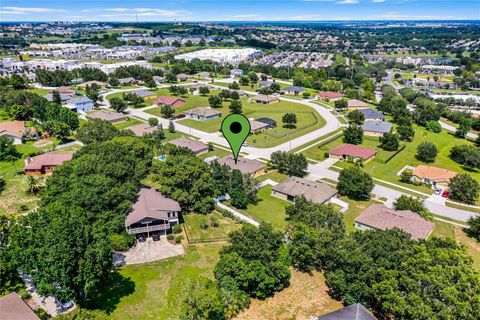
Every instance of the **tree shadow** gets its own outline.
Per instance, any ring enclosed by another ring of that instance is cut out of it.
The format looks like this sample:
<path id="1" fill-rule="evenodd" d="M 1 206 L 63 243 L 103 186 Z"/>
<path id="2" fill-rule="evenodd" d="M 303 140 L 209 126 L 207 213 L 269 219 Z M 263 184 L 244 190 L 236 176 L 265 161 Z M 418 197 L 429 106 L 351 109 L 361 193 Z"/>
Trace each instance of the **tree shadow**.
<path id="1" fill-rule="evenodd" d="M 127 296 L 131 294 L 135 291 L 135 284 L 130 278 L 126 278 L 117 271 L 114 271 L 104 285 L 96 295 L 90 299 L 85 303 L 85 308 L 93 310 L 100 310 L 108 314 L 110 314 L 116 310 L 118 304 L 122 298 Z"/>

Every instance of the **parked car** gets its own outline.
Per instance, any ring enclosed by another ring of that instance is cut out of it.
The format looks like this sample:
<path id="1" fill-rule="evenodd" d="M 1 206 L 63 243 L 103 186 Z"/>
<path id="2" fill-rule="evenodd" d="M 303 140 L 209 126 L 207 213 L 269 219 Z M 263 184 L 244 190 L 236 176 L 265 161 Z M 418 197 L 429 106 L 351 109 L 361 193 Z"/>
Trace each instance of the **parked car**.
<path id="1" fill-rule="evenodd" d="M 445 191 L 442 193 L 442 197 L 447 198 L 449 197 L 449 191 Z"/>
<path id="2" fill-rule="evenodd" d="M 152 236 L 153 241 L 159 241 L 160 239 L 160 233 L 153 233 Z"/>
<path id="3" fill-rule="evenodd" d="M 63 310 L 67 310 L 73 307 L 73 302 L 71 301 L 62 300 L 58 301 L 62 309 Z"/>
<path id="4" fill-rule="evenodd" d="M 176 116 L 176 119 L 181 119 L 185 118 L 185 114 L 180 114 Z"/>
<path id="5" fill-rule="evenodd" d="M 434 192 L 436 195 L 440 195 L 442 193 L 442 189 L 436 188 Z"/>

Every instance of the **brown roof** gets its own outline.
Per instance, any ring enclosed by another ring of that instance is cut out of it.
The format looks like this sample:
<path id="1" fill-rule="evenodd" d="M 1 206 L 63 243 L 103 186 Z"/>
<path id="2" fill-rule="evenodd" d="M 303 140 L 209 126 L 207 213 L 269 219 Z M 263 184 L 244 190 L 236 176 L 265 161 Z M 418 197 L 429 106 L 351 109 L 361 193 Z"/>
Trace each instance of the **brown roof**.
<path id="1" fill-rule="evenodd" d="M 136 79 L 132 77 L 128 77 L 119 79 L 118 78 L 118 82 L 122 84 L 126 84 L 134 82 L 136 82 Z"/>
<path id="2" fill-rule="evenodd" d="M 163 219 L 168 220 L 168 212 L 179 212 L 181 211 L 179 203 L 162 195 L 162 194 L 154 189 L 146 188 L 141 188 L 137 200 L 134 204 L 132 210 L 125 219 L 126 226 L 133 224 L 145 218 Z"/>
<path id="3" fill-rule="evenodd" d="M 410 234 L 412 238 L 416 240 L 421 239 L 426 239 L 430 233 L 434 230 L 435 224 L 424 219 L 418 214 L 408 210 L 394 211 L 396 210 L 388 208 L 382 204 L 372 204 L 356 218 L 355 222 L 377 229 L 384 230 L 395 228 L 398 228 Z"/>
<path id="4" fill-rule="evenodd" d="M 337 191 L 332 188 L 328 185 L 324 183 L 315 182 L 307 180 L 302 178 L 294 177 L 289 177 L 289 178 L 275 186 L 271 187 L 273 191 L 285 194 L 293 197 L 298 196 L 304 196 L 308 200 L 320 204 L 325 202 L 336 195 Z"/>
<path id="5" fill-rule="evenodd" d="M 80 88 L 86 88 L 88 86 L 92 86 L 90 85 L 95 84 L 99 86 L 100 87 L 110 87 L 110 85 L 108 83 L 99 81 L 88 81 L 83 83 L 82 83 L 77 86 Z"/>
<path id="6" fill-rule="evenodd" d="M 112 122 L 118 121 L 126 119 L 126 117 L 124 114 L 111 111 L 107 110 L 100 110 L 93 113 L 90 113 L 86 115 L 87 118 L 92 119 L 98 119 L 107 121 Z"/>
<path id="7" fill-rule="evenodd" d="M 185 100 L 179 97 L 171 96 L 159 96 L 155 101 L 154 103 L 158 105 L 170 105 L 173 107 L 181 107 L 185 106 L 186 103 Z"/>
<path id="8" fill-rule="evenodd" d="M 16 292 L 12 292 L 5 296 L 0 299 L 0 320 L 41 320 L 34 312 L 21 298 Z"/>
<path id="9" fill-rule="evenodd" d="M 249 119 L 250 124 L 250 128 L 252 132 L 259 130 L 261 130 L 266 128 L 270 125 L 269 124 L 264 122 L 258 121 L 254 119 Z"/>
<path id="10" fill-rule="evenodd" d="M 151 133 L 153 132 L 158 128 L 154 126 L 153 127 L 151 126 L 147 123 L 142 123 L 137 125 L 136 125 L 126 128 L 127 130 L 131 130 L 137 136 L 142 136 L 146 133 Z"/>
<path id="11" fill-rule="evenodd" d="M 200 153 L 208 150 L 208 146 L 205 144 L 199 141 L 185 138 L 178 138 L 170 141 L 168 142 L 179 147 L 183 147 L 189 149 L 195 153 Z"/>
<path id="12" fill-rule="evenodd" d="M 61 86 L 63 87 L 59 87 L 53 90 L 54 91 L 59 92 L 57 93 L 62 93 L 70 95 L 74 95 L 75 93 L 75 91 L 71 88 L 67 86 Z"/>
<path id="13" fill-rule="evenodd" d="M 329 150 L 329 153 L 333 155 L 340 156 L 349 156 L 357 158 L 369 159 L 375 155 L 377 150 L 373 149 L 359 146 L 351 144 L 342 144 L 338 146 Z"/>
<path id="14" fill-rule="evenodd" d="M 23 121 L 7 121 L 9 122 L 4 122 L 0 123 L 0 135 L 7 135 L 22 138 L 23 135 L 25 131 L 25 122 Z"/>
<path id="15" fill-rule="evenodd" d="M 252 98 L 251 99 L 255 101 L 268 102 L 279 101 L 279 98 L 275 96 L 262 95 L 258 95 Z"/>
<path id="16" fill-rule="evenodd" d="M 220 114 L 220 113 L 216 111 L 209 107 L 200 107 L 196 108 L 186 111 L 185 114 L 193 115 L 202 116 L 206 117 L 213 116 Z"/>
<path id="17" fill-rule="evenodd" d="M 338 99 L 342 97 L 344 95 L 338 92 L 328 91 L 324 91 L 326 92 L 319 92 L 317 96 L 322 99 Z"/>
<path id="18" fill-rule="evenodd" d="M 202 87 L 205 87 L 209 89 L 213 88 L 213 86 L 208 84 L 196 83 L 192 84 L 188 87 L 198 90 Z"/>
<path id="19" fill-rule="evenodd" d="M 66 154 L 50 154 L 46 153 L 35 157 L 35 158 L 24 167 L 25 170 L 40 170 L 45 166 L 56 166 L 60 165 L 64 162 L 72 159 L 73 155 L 65 153 Z"/>
<path id="20" fill-rule="evenodd" d="M 413 175 L 421 179 L 428 179 L 437 182 L 443 182 L 447 183 L 454 177 L 459 173 L 445 169 L 433 166 L 419 165 L 413 170 Z"/>
<path id="21" fill-rule="evenodd" d="M 348 107 L 368 107 L 369 105 L 362 101 L 355 99 L 350 99 L 352 100 L 348 100 Z"/>
<path id="22" fill-rule="evenodd" d="M 233 169 L 237 169 L 241 171 L 242 173 L 247 174 L 253 174 L 264 168 L 264 164 L 258 161 L 259 160 L 254 160 L 245 158 L 241 158 L 239 157 L 236 165 L 235 162 L 234 157 L 230 155 L 222 158 L 218 160 L 218 163 L 222 165 L 225 164 L 231 168 L 233 171 Z"/>

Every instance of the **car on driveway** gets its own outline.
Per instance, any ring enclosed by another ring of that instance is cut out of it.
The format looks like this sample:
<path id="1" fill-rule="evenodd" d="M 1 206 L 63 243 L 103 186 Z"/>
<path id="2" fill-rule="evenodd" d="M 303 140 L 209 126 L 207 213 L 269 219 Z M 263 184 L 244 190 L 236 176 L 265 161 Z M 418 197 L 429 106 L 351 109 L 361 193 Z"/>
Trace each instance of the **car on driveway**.
<path id="1" fill-rule="evenodd" d="M 442 197 L 447 198 L 449 197 L 449 191 L 445 191 L 442 193 Z"/>
<path id="2" fill-rule="evenodd" d="M 435 189 L 434 193 L 437 195 L 440 195 L 442 193 L 442 189 L 436 188 L 438 189 Z"/>
<path id="3" fill-rule="evenodd" d="M 152 236 L 153 241 L 159 241 L 160 239 L 160 233 L 153 233 Z"/>
<path id="4" fill-rule="evenodd" d="M 62 300 L 58 301 L 63 311 L 64 309 L 64 311 L 68 310 L 74 306 L 72 305 L 74 305 L 72 301 L 71 301 Z"/>

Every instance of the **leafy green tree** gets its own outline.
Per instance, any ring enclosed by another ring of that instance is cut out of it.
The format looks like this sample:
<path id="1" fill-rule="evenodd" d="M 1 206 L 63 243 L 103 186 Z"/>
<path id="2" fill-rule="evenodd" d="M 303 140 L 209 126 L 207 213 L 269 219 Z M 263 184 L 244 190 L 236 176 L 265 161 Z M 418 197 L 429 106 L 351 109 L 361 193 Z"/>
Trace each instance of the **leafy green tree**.
<path id="1" fill-rule="evenodd" d="M 231 113 L 238 114 L 242 113 L 242 103 L 238 100 L 231 100 L 229 108 Z"/>
<path id="2" fill-rule="evenodd" d="M 159 124 L 159 120 L 156 118 L 151 117 L 151 118 L 148 119 L 148 122 L 151 127 L 157 127 Z"/>
<path id="3" fill-rule="evenodd" d="M 362 125 L 364 123 L 365 119 L 365 117 L 363 113 L 358 110 L 353 110 L 347 114 L 347 118 L 348 118 L 350 124 Z"/>
<path id="4" fill-rule="evenodd" d="M 478 216 L 472 216 L 468 221 L 469 228 L 465 230 L 467 234 L 471 237 L 475 238 L 479 243 L 480 241 L 480 216 L 476 215 Z"/>
<path id="5" fill-rule="evenodd" d="M 92 100 L 93 100 L 96 105 L 97 105 L 97 102 L 100 98 L 100 90 L 99 86 L 95 83 L 93 83 L 93 84 L 86 87 L 86 96 Z"/>
<path id="6" fill-rule="evenodd" d="M 402 171 L 400 175 L 400 181 L 406 183 L 411 183 L 412 181 L 413 175 L 413 171 L 409 169 L 406 169 Z"/>
<path id="7" fill-rule="evenodd" d="M 283 127 L 285 128 L 289 128 L 291 129 L 296 128 L 297 118 L 296 114 L 294 113 L 285 113 L 282 117 L 282 122 L 284 123 Z"/>
<path id="8" fill-rule="evenodd" d="M 434 162 L 436 157 L 438 153 L 438 150 L 434 144 L 430 142 L 426 141 L 418 145 L 417 150 L 416 156 L 420 161 L 427 162 Z"/>
<path id="9" fill-rule="evenodd" d="M 163 118 L 170 119 L 172 118 L 175 113 L 175 112 L 174 108 L 170 105 L 164 105 L 160 107 L 160 112 Z"/>
<path id="10" fill-rule="evenodd" d="M 363 141 L 363 137 L 364 133 L 362 127 L 358 125 L 351 125 L 344 130 L 344 134 L 343 141 L 346 143 L 357 145 L 361 144 Z"/>
<path id="11" fill-rule="evenodd" d="M 20 158 L 22 156 L 21 155 L 17 150 L 11 138 L 5 135 L 0 135 L 0 161 L 14 161 Z"/>
<path id="12" fill-rule="evenodd" d="M 199 91 L 200 95 L 205 96 L 209 94 L 210 92 L 209 88 L 205 86 L 203 86 L 199 88 Z"/>
<path id="13" fill-rule="evenodd" d="M 237 90 L 241 89 L 240 88 L 239 84 L 235 81 L 229 84 L 229 89 Z"/>
<path id="14" fill-rule="evenodd" d="M 213 161 L 210 165 L 212 169 L 212 176 L 214 187 L 216 191 L 216 196 L 224 195 L 228 192 L 230 180 L 231 172 L 230 168 L 226 165 L 220 165 L 217 161 Z"/>
<path id="15" fill-rule="evenodd" d="M 334 105 L 336 109 L 342 109 L 340 110 L 348 108 L 348 102 L 347 100 L 342 98 L 343 99 L 339 99 L 334 102 Z"/>
<path id="16" fill-rule="evenodd" d="M 397 151 L 399 147 L 399 135 L 395 133 L 390 133 L 388 132 L 383 134 L 384 135 L 379 138 L 381 148 L 388 151 Z"/>
<path id="17" fill-rule="evenodd" d="M 181 307 L 180 319 L 185 320 L 221 319 L 225 319 L 224 315 L 226 307 L 226 305 L 221 293 L 218 289 L 216 283 L 209 279 L 201 277 L 193 280 L 184 291 L 182 296 L 184 297 Z"/>
<path id="18" fill-rule="evenodd" d="M 409 210 L 413 212 L 417 213 L 423 217 L 424 218 L 431 218 L 431 213 L 427 210 L 422 201 L 413 197 L 404 195 L 401 195 L 398 199 L 397 198 L 393 204 L 396 211 L 397 210 Z"/>
<path id="19" fill-rule="evenodd" d="M 219 97 L 224 101 L 228 100 L 229 98 L 230 100 L 231 95 L 231 91 L 227 89 L 222 89 L 218 94 Z"/>
<path id="20" fill-rule="evenodd" d="M 61 105 L 62 103 L 61 96 L 59 92 L 55 90 L 52 93 L 52 97 L 53 103 L 58 104 L 56 105 Z"/>
<path id="21" fill-rule="evenodd" d="M 222 106 L 222 99 L 217 95 L 210 95 L 208 99 L 210 107 L 215 108 L 221 108 Z"/>
<path id="22" fill-rule="evenodd" d="M 357 167 L 343 169 L 340 173 L 337 185 L 337 189 L 340 194 L 347 196 L 353 199 L 358 199 L 367 198 L 374 187 L 374 182 L 370 175 Z"/>
<path id="23" fill-rule="evenodd" d="M 474 205 L 479 197 L 480 190 L 480 186 L 479 182 L 467 174 L 459 174 L 450 180 L 449 185 L 450 198 L 468 204 Z"/>
<path id="24" fill-rule="evenodd" d="M 229 183 L 228 193 L 230 197 L 230 201 L 233 206 L 240 209 L 246 209 L 249 202 L 247 194 L 244 187 L 242 173 L 236 169 L 232 171 Z"/>
<path id="25" fill-rule="evenodd" d="M 98 119 L 94 119 L 87 122 L 80 127 L 77 131 L 77 139 L 86 144 L 90 144 L 94 143 L 103 142 L 114 139 L 115 137 L 133 135 L 131 130 L 129 134 L 128 131 L 122 131 L 113 126 L 110 122 Z"/>
<path id="26" fill-rule="evenodd" d="M 442 129 L 441 130 L 441 126 L 439 122 L 434 120 L 431 120 L 426 123 L 426 129 L 435 133 L 440 133 Z"/>
<path id="27" fill-rule="evenodd" d="M 401 140 L 404 141 L 412 141 L 414 137 L 415 133 L 415 132 L 414 128 L 410 125 L 401 125 L 397 127 L 397 133 L 398 133 Z"/>
<path id="28" fill-rule="evenodd" d="M 127 108 L 127 106 L 125 102 L 119 97 L 114 97 L 110 99 L 110 104 L 112 109 L 117 112 L 124 112 Z"/>
<path id="29" fill-rule="evenodd" d="M 469 118 L 462 118 L 459 122 L 459 127 L 458 125 L 457 129 L 455 133 L 455 136 L 459 138 L 464 138 L 471 129 L 472 125 L 472 120 Z"/>
<path id="30" fill-rule="evenodd" d="M 169 133 L 175 133 L 176 131 L 175 125 L 173 121 L 170 118 L 168 128 Z"/>
<path id="31" fill-rule="evenodd" d="M 277 170 L 290 176 L 304 177 L 307 173 L 308 162 L 303 154 L 296 154 L 280 151 L 276 151 L 271 154 L 271 159 L 269 164 L 272 168 Z"/>

